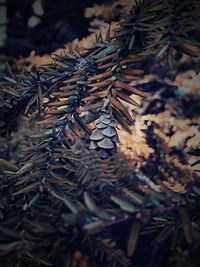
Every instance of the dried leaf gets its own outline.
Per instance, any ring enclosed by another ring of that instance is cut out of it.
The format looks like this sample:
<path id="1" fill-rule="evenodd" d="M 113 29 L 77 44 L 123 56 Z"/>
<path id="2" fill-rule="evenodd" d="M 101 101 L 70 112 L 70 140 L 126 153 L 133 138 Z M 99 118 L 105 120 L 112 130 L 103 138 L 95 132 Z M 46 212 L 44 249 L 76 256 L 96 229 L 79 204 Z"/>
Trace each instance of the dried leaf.
<path id="1" fill-rule="evenodd" d="M 116 204 L 119 205 L 122 210 L 132 213 L 134 213 L 138 212 L 138 208 L 137 208 L 131 204 L 115 196 L 111 196 L 111 200 Z"/>
<path id="2" fill-rule="evenodd" d="M 89 78 L 88 80 L 91 81 L 97 80 L 103 78 L 107 78 L 113 75 L 113 72 L 111 71 L 106 71 L 108 72 L 104 72 L 96 75 Z"/>
<path id="3" fill-rule="evenodd" d="M 126 118 L 131 122 L 133 123 L 134 122 L 131 116 L 122 104 L 117 98 L 111 98 L 111 102 L 114 107 L 123 113 Z"/>
<path id="4" fill-rule="evenodd" d="M 134 254 L 136 247 L 139 235 L 141 222 L 137 220 L 135 220 L 131 227 L 131 229 L 128 240 L 127 247 L 127 255 L 130 257 Z"/>
<path id="5" fill-rule="evenodd" d="M 182 222 L 182 226 L 187 242 L 191 244 L 193 241 L 192 224 L 191 219 L 190 221 L 189 215 L 185 207 L 183 207 L 183 206 L 179 208 L 179 212 L 181 221 Z"/>
<path id="6" fill-rule="evenodd" d="M 116 95 L 121 99 L 127 102 L 128 103 L 129 103 L 135 106 L 139 106 L 139 104 L 131 98 L 128 96 L 124 94 L 120 93 L 117 91 L 116 90 Z"/>
<path id="7" fill-rule="evenodd" d="M 5 168 L 12 171 L 18 171 L 19 168 L 17 166 L 10 162 L 4 159 L 1 159 L 0 157 L 0 168 Z"/>
<path id="8" fill-rule="evenodd" d="M 75 120 L 81 127 L 84 131 L 90 135 L 91 133 L 91 131 L 88 127 L 83 121 L 77 113 L 75 112 L 73 115 Z"/>
<path id="9" fill-rule="evenodd" d="M 105 80 L 105 81 L 93 83 L 88 84 L 88 87 L 105 87 L 110 85 L 111 83 L 111 81 Z"/>
<path id="10" fill-rule="evenodd" d="M 134 94 L 138 95 L 142 97 L 148 97 L 148 94 L 139 90 L 138 89 L 131 86 L 125 84 L 119 81 L 117 81 L 114 83 L 115 87 L 123 89 L 128 91 Z"/>

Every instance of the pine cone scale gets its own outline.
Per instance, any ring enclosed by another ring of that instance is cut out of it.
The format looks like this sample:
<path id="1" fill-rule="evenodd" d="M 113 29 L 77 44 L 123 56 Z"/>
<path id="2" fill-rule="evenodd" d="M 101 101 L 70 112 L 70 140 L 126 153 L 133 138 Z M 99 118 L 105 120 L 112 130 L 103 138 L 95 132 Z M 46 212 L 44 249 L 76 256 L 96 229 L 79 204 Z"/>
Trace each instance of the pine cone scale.
<path id="1" fill-rule="evenodd" d="M 90 142 L 89 149 L 96 150 L 97 150 L 97 153 L 100 158 L 107 158 L 108 155 L 112 155 L 116 153 L 117 151 L 116 143 L 119 142 L 118 136 L 117 132 L 115 128 L 117 125 L 117 123 L 107 111 L 103 111 L 97 122 L 96 126 L 90 137 Z"/>

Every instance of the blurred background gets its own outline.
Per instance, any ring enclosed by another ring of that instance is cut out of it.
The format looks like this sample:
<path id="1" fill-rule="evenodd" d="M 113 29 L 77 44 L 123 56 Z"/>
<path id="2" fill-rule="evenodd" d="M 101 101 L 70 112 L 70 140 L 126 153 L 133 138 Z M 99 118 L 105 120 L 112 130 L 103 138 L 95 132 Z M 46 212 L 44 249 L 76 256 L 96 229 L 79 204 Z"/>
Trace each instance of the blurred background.
<path id="1" fill-rule="evenodd" d="M 50 55 L 53 53 L 60 54 L 61 49 L 68 47 L 72 43 L 81 45 L 85 47 L 90 47 L 92 43 L 95 43 L 95 38 L 90 38 L 92 34 L 108 26 L 111 22 L 115 23 L 119 18 L 130 6 L 133 1 L 129 0 L 61 0 L 57 1 L 45 0 L 0 0 L 0 78 L 3 78 L 7 70 L 6 65 L 9 64 L 12 69 L 16 66 L 20 69 L 27 65 L 30 69 L 34 66 L 38 66 L 50 63 L 51 59 Z M 90 44 L 84 39 L 88 37 Z"/>
<path id="2" fill-rule="evenodd" d="M 89 26 L 94 16 L 88 17 L 86 9 L 95 5 L 110 5 L 116 3 L 120 11 L 121 6 L 116 1 L 106 0 L 62 0 L 57 1 L 45 0 L 0 0 L 0 53 L 9 56 L 17 58 L 21 56 L 28 56 L 33 50 L 36 55 L 41 55 L 46 53 L 50 53 L 56 49 L 63 47 L 65 43 L 69 42 L 77 38 L 79 39 L 88 35 Z M 101 18 L 101 13 L 98 14 L 97 17 Z M 115 13 L 115 19 L 117 19 L 117 14 Z M 106 18 L 109 22 L 109 17 Z"/>

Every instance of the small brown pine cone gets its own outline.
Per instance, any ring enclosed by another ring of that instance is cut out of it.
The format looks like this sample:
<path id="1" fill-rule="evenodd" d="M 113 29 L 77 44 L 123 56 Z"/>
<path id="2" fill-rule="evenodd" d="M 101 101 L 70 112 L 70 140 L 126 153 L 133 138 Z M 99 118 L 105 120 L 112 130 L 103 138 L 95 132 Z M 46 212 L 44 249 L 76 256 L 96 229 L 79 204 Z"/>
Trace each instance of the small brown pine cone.
<path id="1" fill-rule="evenodd" d="M 117 131 L 116 130 L 117 123 L 113 117 L 107 112 L 103 111 L 100 117 L 97 122 L 96 127 L 92 133 L 90 137 L 90 144 L 89 149 L 96 150 L 99 157 L 102 158 L 107 158 L 107 156 L 115 154 L 117 152 L 117 148 L 116 143 L 119 142 L 118 135 Z"/>

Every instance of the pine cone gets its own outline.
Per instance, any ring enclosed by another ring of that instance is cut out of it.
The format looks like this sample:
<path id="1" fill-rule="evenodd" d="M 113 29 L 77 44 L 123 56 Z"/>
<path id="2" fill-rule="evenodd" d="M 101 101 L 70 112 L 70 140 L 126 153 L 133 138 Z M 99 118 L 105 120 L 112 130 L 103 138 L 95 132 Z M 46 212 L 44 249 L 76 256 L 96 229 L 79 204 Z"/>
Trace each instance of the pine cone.
<path id="1" fill-rule="evenodd" d="M 89 149 L 96 150 L 99 157 L 102 158 L 107 158 L 108 155 L 112 155 L 116 153 L 117 152 L 117 148 L 116 143 L 119 142 L 118 134 L 116 130 L 117 123 L 113 117 L 107 112 L 103 111 L 100 117 L 97 122 L 96 127 L 92 133 L 90 137 L 90 144 Z"/>

